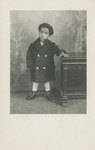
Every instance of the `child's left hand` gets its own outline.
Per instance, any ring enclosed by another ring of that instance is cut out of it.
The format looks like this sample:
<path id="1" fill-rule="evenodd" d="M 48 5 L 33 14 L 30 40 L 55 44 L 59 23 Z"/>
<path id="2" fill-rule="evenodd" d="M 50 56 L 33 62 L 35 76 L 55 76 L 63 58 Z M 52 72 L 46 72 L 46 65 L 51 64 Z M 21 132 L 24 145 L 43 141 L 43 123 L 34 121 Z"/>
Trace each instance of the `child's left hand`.
<path id="1" fill-rule="evenodd" d="M 61 59 L 62 55 L 64 57 L 69 57 L 69 55 L 63 52 L 61 52 L 60 57 Z"/>

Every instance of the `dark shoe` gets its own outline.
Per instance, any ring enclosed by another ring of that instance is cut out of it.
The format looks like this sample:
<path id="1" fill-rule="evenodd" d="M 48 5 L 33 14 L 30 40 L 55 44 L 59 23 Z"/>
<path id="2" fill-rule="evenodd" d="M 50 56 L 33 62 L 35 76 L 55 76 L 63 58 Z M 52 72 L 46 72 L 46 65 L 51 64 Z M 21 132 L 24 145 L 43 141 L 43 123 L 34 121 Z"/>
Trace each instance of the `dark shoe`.
<path id="1" fill-rule="evenodd" d="M 32 92 L 32 94 L 25 99 L 28 100 L 32 100 L 34 97 L 35 99 L 36 93 L 37 92 Z"/>
<path id="2" fill-rule="evenodd" d="M 49 101 L 54 101 L 55 99 L 55 97 L 51 91 L 47 91 L 46 94 Z"/>

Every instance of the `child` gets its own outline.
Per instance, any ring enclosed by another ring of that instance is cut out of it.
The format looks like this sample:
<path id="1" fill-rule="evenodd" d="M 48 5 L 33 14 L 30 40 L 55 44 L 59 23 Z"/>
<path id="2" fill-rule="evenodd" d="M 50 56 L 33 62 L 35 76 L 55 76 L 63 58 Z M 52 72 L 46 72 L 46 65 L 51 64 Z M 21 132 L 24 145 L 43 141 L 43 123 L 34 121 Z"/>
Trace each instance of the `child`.
<path id="1" fill-rule="evenodd" d="M 54 58 L 54 54 L 61 57 L 62 56 L 66 57 L 68 56 L 66 51 L 65 50 L 61 50 L 53 41 L 52 43 L 49 39 L 48 40 L 49 36 L 53 35 L 54 32 L 52 26 L 47 23 L 42 23 L 44 24 L 40 24 L 38 29 L 39 31 L 39 38 L 31 44 L 30 45 L 27 54 L 27 67 L 30 67 L 31 77 L 31 81 L 33 82 L 32 89 L 32 94 L 25 99 L 30 100 L 32 100 L 36 95 L 36 91 L 37 93 L 39 83 L 44 83 L 46 93 L 48 100 L 53 100 L 54 98 L 51 92 L 50 83 L 48 82 L 56 80 L 55 79 L 55 71 Z"/>

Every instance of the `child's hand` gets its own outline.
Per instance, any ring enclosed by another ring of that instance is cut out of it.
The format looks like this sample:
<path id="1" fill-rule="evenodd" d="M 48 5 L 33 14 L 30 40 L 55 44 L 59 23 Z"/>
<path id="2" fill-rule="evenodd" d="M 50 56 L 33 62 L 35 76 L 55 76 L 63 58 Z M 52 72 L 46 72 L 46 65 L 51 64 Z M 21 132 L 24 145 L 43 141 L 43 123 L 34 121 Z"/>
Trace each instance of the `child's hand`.
<path id="1" fill-rule="evenodd" d="M 60 57 L 61 59 L 62 55 L 64 57 L 69 57 L 68 54 L 67 54 L 63 52 L 61 52 Z"/>
<path id="2" fill-rule="evenodd" d="M 69 57 L 69 55 L 68 54 L 64 54 L 64 57 Z"/>

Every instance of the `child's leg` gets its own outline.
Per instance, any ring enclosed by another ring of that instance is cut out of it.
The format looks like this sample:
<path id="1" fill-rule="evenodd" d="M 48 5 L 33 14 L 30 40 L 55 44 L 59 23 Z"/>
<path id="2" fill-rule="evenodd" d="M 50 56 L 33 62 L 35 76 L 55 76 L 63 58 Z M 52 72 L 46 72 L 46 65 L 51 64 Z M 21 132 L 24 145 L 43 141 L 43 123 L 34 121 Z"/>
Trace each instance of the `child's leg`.
<path id="1" fill-rule="evenodd" d="M 36 82 L 33 82 L 32 89 L 32 91 L 36 92 L 38 89 L 38 85 L 40 85 Z"/>
<path id="2" fill-rule="evenodd" d="M 45 90 L 46 91 L 50 91 L 50 85 L 49 81 L 45 83 L 44 82 Z"/>
<path id="3" fill-rule="evenodd" d="M 37 90 L 38 90 L 38 86 L 39 84 L 37 82 L 33 82 L 32 89 L 32 94 L 25 99 L 29 100 L 33 100 L 31 99 L 35 98 Z"/>
<path id="4" fill-rule="evenodd" d="M 53 93 L 51 93 L 50 84 L 50 82 L 45 82 L 47 83 L 44 83 L 46 93 L 48 100 L 52 101 L 53 100 L 55 99 Z"/>

